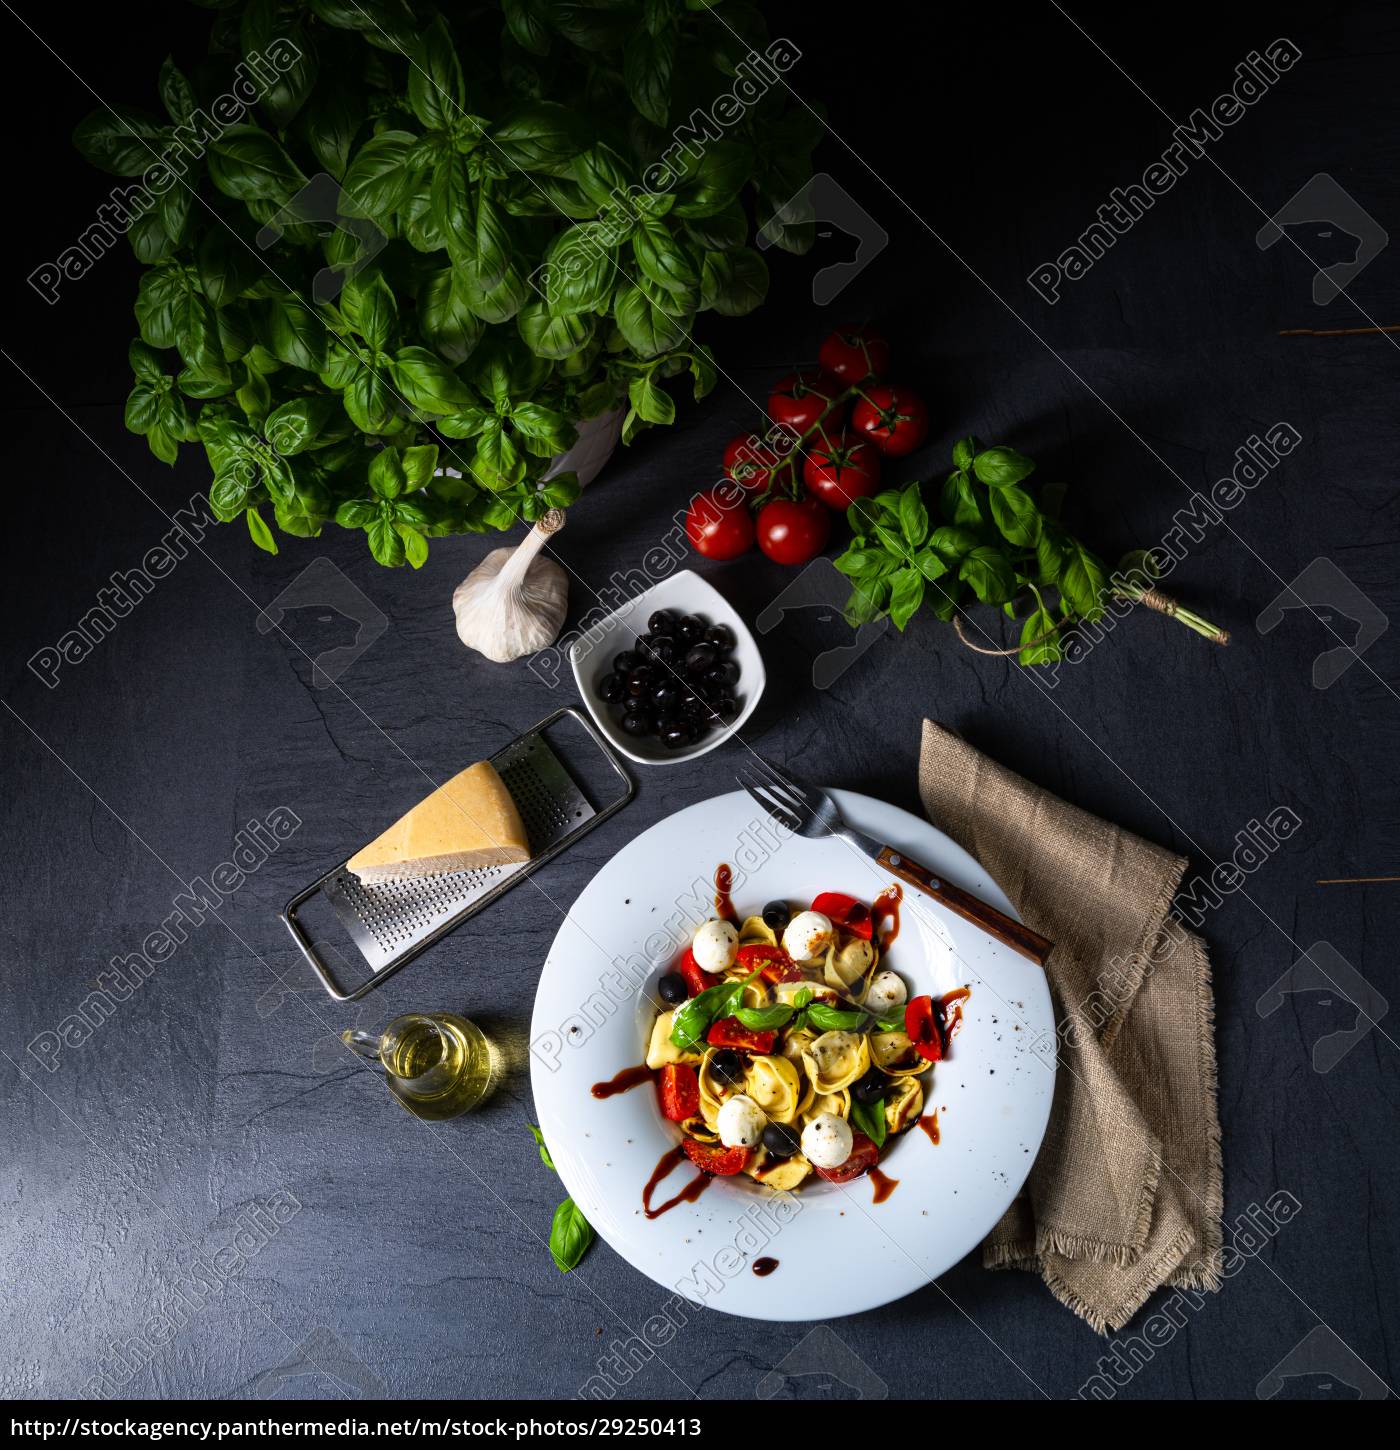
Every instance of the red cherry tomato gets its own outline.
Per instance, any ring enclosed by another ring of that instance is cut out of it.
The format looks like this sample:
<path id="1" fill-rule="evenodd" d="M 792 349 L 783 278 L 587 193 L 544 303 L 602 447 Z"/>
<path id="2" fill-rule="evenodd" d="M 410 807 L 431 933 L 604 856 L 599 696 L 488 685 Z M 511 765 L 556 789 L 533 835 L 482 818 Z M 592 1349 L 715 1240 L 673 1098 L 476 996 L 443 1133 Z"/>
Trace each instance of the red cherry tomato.
<path id="1" fill-rule="evenodd" d="M 820 894 L 812 903 L 811 910 L 822 914 L 847 931 L 868 941 L 872 939 L 873 929 L 873 919 L 869 906 L 853 897 L 840 893 L 829 892 Z"/>
<path id="2" fill-rule="evenodd" d="M 882 336 L 867 326 L 841 327 L 831 333 L 822 344 L 818 356 L 821 368 L 847 385 L 858 383 L 872 377 L 881 378 L 888 370 L 890 358 L 889 344 Z"/>
<path id="3" fill-rule="evenodd" d="M 804 460 L 804 479 L 811 493 L 829 507 L 838 510 L 846 510 L 857 498 L 869 496 L 877 491 L 880 477 L 880 456 L 875 446 L 865 438 L 842 433 L 834 442 L 825 436 L 819 438 Z"/>
<path id="4" fill-rule="evenodd" d="M 691 947 L 687 946 L 676 963 L 676 969 L 684 980 L 690 997 L 696 996 L 702 991 L 717 984 L 719 979 L 701 969 L 694 959 Z"/>
<path id="5" fill-rule="evenodd" d="M 723 463 L 725 474 L 743 487 L 755 492 L 760 492 L 769 486 L 773 470 L 779 466 L 794 444 L 796 438 L 784 430 L 773 429 L 767 437 L 747 434 L 736 435 L 726 446 Z"/>
<path id="6" fill-rule="evenodd" d="M 744 500 L 734 497 L 733 487 L 722 487 L 697 494 L 693 499 L 687 514 L 686 533 L 692 548 L 703 557 L 718 560 L 733 559 L 748 551 L 753 545 L 755 537 L 754 521 Z"/>
<path id="7" fill-rule="evenodd" d="M 806 434 L 823 416 L 826 409 L 844 389 L 839 380 L 820 372 L 792 373 L 780 381 L 770 396 L 768 403 L 769 416 L 777 423 L 793 429 L 799 436 Z M 823 425 L 834 430 L 839 428 L 845 408 L 839 408 L 826 415 Z"/>
<path id="8" fill-rule="evenodd" d="M 765 945 L 748 945 L 739 947 L 737 954 L 738 965 L 748 974 L 761 968 L 762 980 L 770 983 L 800 981 L 803 976 L 802 972 L 782 948 Z"/>
<path id="9" fill-rule="evenodd" d="M 852 1130 L 853 1145 L 851 1153 L 843 1163 L 834 1169 L 823 1169 L 813 1165 L 815 1173 L 826 1181 L 834 1183 L 845 1183 L 865 1173 L 878 1162 L 880 1149 L 866 1135 L 858 1130 Z"/>
<path id="10" fill-rule="evenodd" d="M 750 1150 L 743 1147 L 725 1148 L 720 1144 L 708 1144 L 687 1138 L 681 1144 L 682 1150 L 694 1165 L 703 1172 L 715 1176 L 733 1176 L 741 1172 L 747 1163 Z"/>
<path id="11" fill-rule="evenodd" d="M 806 498 L 800 501 L 773 499 L 762 507 L 757 517 L 757 536 L 761 551 L 775 562 L 787 565 L 805 564 L 822 551 L 828 540 L 830 532 L 830 513 L 814 499 Z"/>
<path id="12" fill-rule="evenodd" d="M 925 994 L 908 1001 L 905 1011 L 905 1031 L 919 1056 L 929 1062 L 936 1063 L 942 1060 L 942 1044 L 931 998 Z"/>
<path id="13" fill-rule="evenodd" d="M 856 403 L 851 422 L 852 430 L 871 439 L 883 454 L 890 456 L 903 456 L 911 452 L 926 439 L 928 428 L 927 412 L 923 401 L 912 389 L 899 385 L 881 385 L 867 389 L 867 395 Z"/>
<path id="14" fill-rule="evenodd" d="M 709 1029 L 706 1040 L 709 1045 L 722 1048 L 731 1048 L 759 1054 L 771 1053 L 776 1037 L 775 1030 L 757 1031 L 746 1028 L 734 1016 L 717 1020 Z"/>
<path id="15" fill-rule="evenodd" d="M 676 1063 L 663 1066 L 658 1082 L 658 1087 L 663 1115 L 670 1121 L 681 1122 L 699 1113 L 699 1092 L 698 1077 L 693 1066 L 685 1063 Z"/>

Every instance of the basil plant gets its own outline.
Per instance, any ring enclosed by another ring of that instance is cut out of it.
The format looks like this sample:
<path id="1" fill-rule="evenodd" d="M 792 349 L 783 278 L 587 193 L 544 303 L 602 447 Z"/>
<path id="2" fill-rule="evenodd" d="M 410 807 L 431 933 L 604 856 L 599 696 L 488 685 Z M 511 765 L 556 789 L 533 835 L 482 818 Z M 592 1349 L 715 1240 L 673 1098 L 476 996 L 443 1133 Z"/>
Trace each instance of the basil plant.
<path id="1" fill-rule="evenodd" d="M 101 108 L 78 126 L 74 141 L 91 163 L 134 184 L 113 190 L 125 233 L 142 264 L 126 423 L 168 464 L 183 443 L 202 443 L 213 471 L 209 507 L 223 521 L 243 515 L 255 543 L 276 552 L 276 532 L 315 537 L 329 521 L 363 530 L 379 563 L 422 565 L 430 536 L 504 528 L 574 501 L 577 477 L 549 472 L 585 420 L 625 409 L 623 440 L 676 414 L 664 381 L 687 374 L 698 399 L 715 383 L 713 358 L 692 336 L 698 314 L 744 315 L 764 299 L 769 274 L 751 233 L 793 252 L 811 245 L 812 226 L 800 203 L 820 122 L 782 80 L 798 53 L 788 41 L 770 39 L 758 11 L 741 0 L 494 0 L 437 7 L 405 0 L 202 0 L 213 13 L 208 59 L 186 73 L 168 58 L 158 74 L 162 117 L 126 107 Z"/>

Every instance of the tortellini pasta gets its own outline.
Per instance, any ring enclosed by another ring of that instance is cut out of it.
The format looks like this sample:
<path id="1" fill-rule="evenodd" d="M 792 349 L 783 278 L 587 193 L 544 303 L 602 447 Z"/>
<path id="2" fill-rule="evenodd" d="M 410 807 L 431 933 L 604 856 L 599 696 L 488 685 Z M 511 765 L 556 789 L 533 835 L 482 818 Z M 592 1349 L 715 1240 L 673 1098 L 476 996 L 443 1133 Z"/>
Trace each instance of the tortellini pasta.
<path id="1" fill-rule="evenodd" d="M 791 1124 L 795 1119 L 802 1094 L 802 1087 L 797 1069 L 790 1059 L 778 1056 L 760 1055 L 753 1058 L 746 1073 L 745 1090 L 772 1121 Z"/>
<path id="2" fill-rule="evenodd" d="M 866 1035 L 840 1030 L 822 1033 L 803 1054 L 803 1062 L 817 1094 L 833 1093 L 849 1086 L 865 1075 L 870 1065 L 869 1041 Z"/>

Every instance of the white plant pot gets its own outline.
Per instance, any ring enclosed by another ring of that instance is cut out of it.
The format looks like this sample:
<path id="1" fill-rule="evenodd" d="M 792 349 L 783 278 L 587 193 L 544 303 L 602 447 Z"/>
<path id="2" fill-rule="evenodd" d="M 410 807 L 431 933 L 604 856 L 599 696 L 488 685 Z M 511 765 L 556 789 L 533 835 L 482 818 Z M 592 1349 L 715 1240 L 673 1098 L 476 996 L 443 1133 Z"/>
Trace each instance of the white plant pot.
<path id="1" fill-rule="evenodd" d="M 609 461 L 618 446 L 625 414 L 620 408 L 604 412 L 582 422 L 578 427 L 577 442 L 565 453 L 555 456 L 544 476 L 547 480 L 567 471 L 576 471 L 580 486 L 588 486 Z"/>
<path id="2" fill-rule="evenodd" d="M 581 487 L 585 487 L 594 480 L 611 458 L 619 443 L 625 412 L 615 408 L 579 423 L 577 441 L 568 451 L 554 456 L 542 479 L 547 480 L 567 471 L 575 471 Z M 435 471 L 441 476 L 462 477 L 461 471 L 451 467 L 441 467 Z"/>

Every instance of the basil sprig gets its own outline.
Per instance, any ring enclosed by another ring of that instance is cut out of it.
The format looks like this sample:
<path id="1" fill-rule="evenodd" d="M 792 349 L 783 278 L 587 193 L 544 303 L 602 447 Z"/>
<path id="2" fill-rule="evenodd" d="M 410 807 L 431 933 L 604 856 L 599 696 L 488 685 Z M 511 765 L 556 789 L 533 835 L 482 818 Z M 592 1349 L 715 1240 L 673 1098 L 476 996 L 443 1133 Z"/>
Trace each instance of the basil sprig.
<path id="1" fill-rule="evenodd" d="M 553 1217 L 548 1244 L 552 1259 L 561 1273 L 567 1273 L 579 1263 L 593 1242 L 595 1232 L 571 1197 L 566 1197 L 557 1207 Z M 541 1131 L 535 1124 L 526 1123 L 537 1145 L 541 1161 L 552 1170 L 557 1171 Z"/>
<path id="2" fill-rule="evenodd" d="M 722 982 L 704 990 L 677 1008 L 673 1016 L 671 1036 L 672 1043 L 683 1051 L 692 1049 L 702 1042 L 714 1022 L 735 1014 L 742 999 L 743 988 L 762 974 L 761 967 L 745 978 L 731 982 Z"/>
<path id="3" fill-rule="evenodd" d="M 797 1011 L 793 1005 L 780 1003 L 757 1008 L 737 1007 L 732 1014 L 746 1028 L 759 1032 L 779 1029 L 787 1025 Z"/>
<path id="4" fill-rule="evenodd" d="M 883 1097 L 870 1105 L 862 1104 L 852 1097 L 850 1108 L 851 1121 L 878 1147 L 883 1145 L 887 1135 L 887 1126 L 885 1117 Z"/>
<path id="5" fill-rule="evenodd" d="M 854 1031 L 859 1029 L 866 1020 L 866 1014 L 858 1010 L 844 1011 L 824 1003 L 814 1002 L 807 1009 L 807 1016 L 812 1025 L 822 1031 Z"/>

